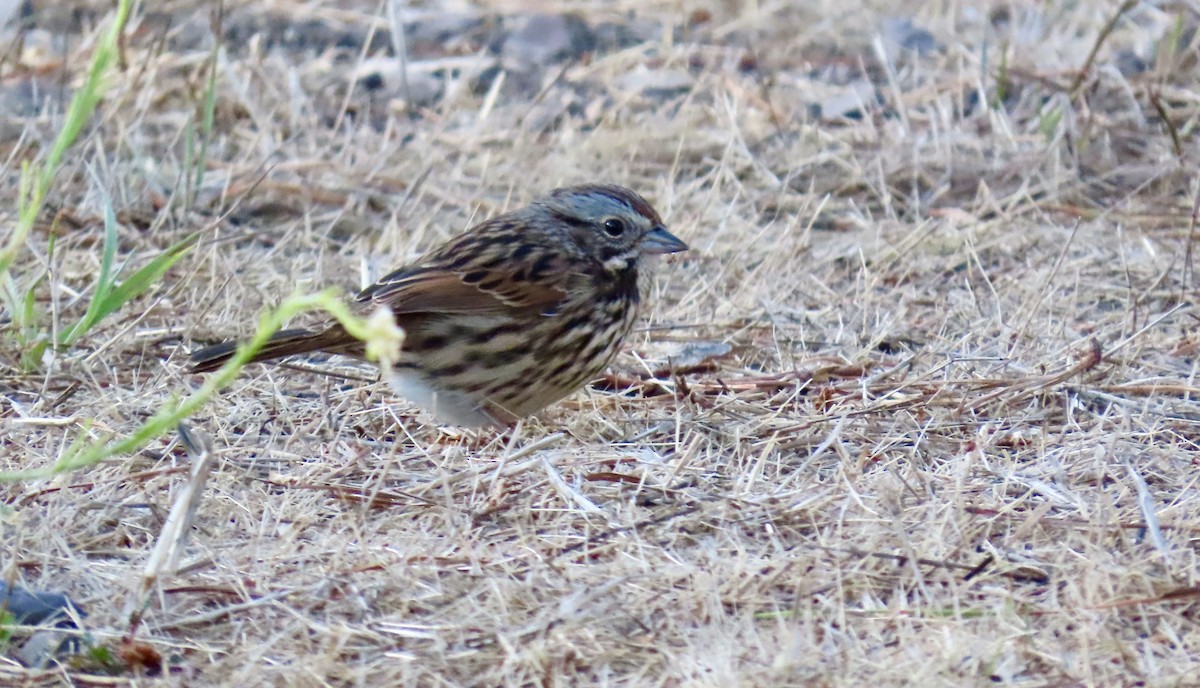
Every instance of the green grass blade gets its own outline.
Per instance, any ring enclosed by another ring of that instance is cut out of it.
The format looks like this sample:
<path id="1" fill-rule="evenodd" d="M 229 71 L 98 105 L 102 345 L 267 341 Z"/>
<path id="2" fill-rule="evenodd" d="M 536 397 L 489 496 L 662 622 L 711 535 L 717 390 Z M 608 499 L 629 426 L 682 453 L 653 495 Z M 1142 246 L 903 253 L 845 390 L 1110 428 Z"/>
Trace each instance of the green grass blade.
<path id="1" fill-rule="evenodd" d="M 129 278 L 117 283 L 114 276 L 113 281 L 97 285 L 96 292 L 84 316 L 60 342 L 61 346 L 70 346 L 110 314 L 146 292 L 196 244 L 197 235 L 192 235 L 169 247 L 135 272 Z"/>
<path id="2" fill-rule="evenodd" d="M 104 207 L 104 233 L 103 248 L 99 272 L 87 310 L 80 320 L 65 333 L 61 335 L 58 342 L 60 346 L 70 346 L 89 330 L 107 314 L 100 312 L 112 289 L 112 283 L 115 278 L 113 271 L 113 264 L 119 239 L 116 220 L 110 199 L 105 194 Z"/>
<path id="3" fill-rule="evenodd" d="M 22 308 L 22 321 L 19 338 L 25 350 L 22 357 L 22 366 L 30 370 L 40 363 L 49 341 L 46 336 L 40 334 L 38 323 L 39 319 L 37 310 L 35 284 L 31 286 L 25 293 Z"/>
<path id="4" fill-rule="evenodd" d="M 108 314 L 147 291 L 196 244 L 197 235 L 192 235 L 169 247 L 125 280 L 116 285 L 107 295 L 100 309 L 101 317 Z"/>
<path id="5" fill-rule="evenodd" d="M 61 129 L 42 164 L 27 167 L 29 178 L 23 179 L 16 225 L 6 244 L 0 251 L 0 273 L 6 273 L 15 261 L 35 223 L 66 151 L 76 140 L 98 105 L 104 90 L 103 78 L 117 55 L 119 39 L 133 6 L 133 0 L 119 0 L 116 16 L 108 30 L 97 44 L 85 83 L 73 95 Z"/>
<path id="6" fill-rule="evenodd" d="M 208 148 L 212 137 L 215 115 L 217 83 L 217 68 L 220 45 L 218 40 L 213 46 L 209 59 L 209 72 L 206 87 L 203 114 L 201 123 L 199 156 L 194 160 L 195 168 L 195 179 L 192 185 L 193 195 L 201 191 L 205 174 Z M 189 205 L 194 202 L 194 198 L 189 198 Z"/>

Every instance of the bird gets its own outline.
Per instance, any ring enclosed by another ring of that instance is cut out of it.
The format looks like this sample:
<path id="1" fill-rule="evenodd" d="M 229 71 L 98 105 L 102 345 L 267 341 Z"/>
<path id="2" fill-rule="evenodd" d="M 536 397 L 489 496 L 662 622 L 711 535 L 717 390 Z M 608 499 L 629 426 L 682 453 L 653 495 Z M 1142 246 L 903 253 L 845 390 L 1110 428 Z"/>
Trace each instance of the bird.
<path id="1" fill-rule="evenodd" d="M 618 354 L 638 318 L 650 271 L 658 256 L 686 251 L 689 246 L 669 231 L 653 206 L 633 190 L 614 184 L 586 184 L 555 189 L 519 209 L 482 221 L 359 292 L 351 305 L 360 312 L 386 306 L 405 335 L 398 360 L 391 368 L 389 383 L 399 395 L 433 414 L 436 421 L 467 428 L 491 427 L 506 428 L 577 391 L 603 371 Z M 313 328 L 280 330 L 251 359 L 251 363 L 318 351 L 365 358 L 365 346 L 334 320 Z M 238 341 L 229 341 L 192 352 L 191 373 L 214 371 L 237 353 Z"/>

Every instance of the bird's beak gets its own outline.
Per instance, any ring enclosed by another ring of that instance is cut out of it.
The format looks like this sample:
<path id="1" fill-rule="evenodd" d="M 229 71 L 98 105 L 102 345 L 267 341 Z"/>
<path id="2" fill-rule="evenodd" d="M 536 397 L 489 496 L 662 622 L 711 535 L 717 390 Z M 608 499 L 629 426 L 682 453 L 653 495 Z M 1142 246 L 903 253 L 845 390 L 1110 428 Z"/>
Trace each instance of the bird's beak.
<path id="1" fill-rule="evenodd" d="M 666 254 L 684 251 L 688 249 L 688 245 L 672 234 L 663 225 L 658 225 L 642 237 L 640 244 L 641 252 L 648 254 Z"/>

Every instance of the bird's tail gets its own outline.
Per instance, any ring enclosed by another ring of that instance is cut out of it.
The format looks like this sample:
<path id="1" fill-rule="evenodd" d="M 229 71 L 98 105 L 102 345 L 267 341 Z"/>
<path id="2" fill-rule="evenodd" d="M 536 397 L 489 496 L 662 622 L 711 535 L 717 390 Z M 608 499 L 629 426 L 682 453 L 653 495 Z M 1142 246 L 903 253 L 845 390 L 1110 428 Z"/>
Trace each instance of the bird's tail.
<path id="1" fill-rule="evenodd" d="M 248 362 L 266 361 L 292 355 L 321 351 L 354 355 L 353 347 L 359 341 L 347 334 L 338 324 L 323 330 L 293 329 L 283 330 L 272 335 L 261 349 Z M 229 341 L 194 351 L 190 355 L 192 365 L 189 372 L 198 373 L 208 372 L 218 369 L 234 356 L 241 342 Z"/>

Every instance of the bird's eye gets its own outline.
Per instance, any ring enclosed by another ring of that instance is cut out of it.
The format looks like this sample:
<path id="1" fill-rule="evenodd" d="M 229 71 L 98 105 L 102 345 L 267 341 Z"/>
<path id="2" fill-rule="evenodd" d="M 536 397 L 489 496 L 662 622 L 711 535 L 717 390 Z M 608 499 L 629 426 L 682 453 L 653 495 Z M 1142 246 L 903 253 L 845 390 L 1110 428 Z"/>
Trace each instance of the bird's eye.
<path id="1" fill-rule="evenodd" d="M 604 231 L 609 237 L 618 238 L 622 236 L 626 230 L 626 226 L 624 222 L 617 218 L 610 218 L 605 221 L 603 227 Z"/>

